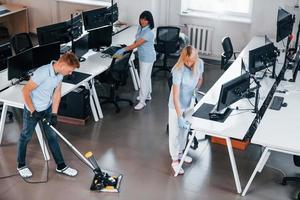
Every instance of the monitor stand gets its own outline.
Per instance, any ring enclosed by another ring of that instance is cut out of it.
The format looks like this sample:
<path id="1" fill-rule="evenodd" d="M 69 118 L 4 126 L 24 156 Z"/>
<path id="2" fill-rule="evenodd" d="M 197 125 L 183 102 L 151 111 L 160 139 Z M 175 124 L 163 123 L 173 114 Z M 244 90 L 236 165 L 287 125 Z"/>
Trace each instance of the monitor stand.
<path id="1" fill-rule="evenodd" d="M 217 104 L 216 104 L 209 113 L 209 119 L 212 120 L 218 120 L 226 118 L 225 119 L 228 117 L 232 110 L 231 108 L 227 107 L 220 111 L 217 111 Z"/>
<path id="2" fill-rule="evenodd" d="M 266 75 L 268 68 L 263 72 L 262 76 L 256 76 L 255 78 L 258 80 L 262 80 Z"/>

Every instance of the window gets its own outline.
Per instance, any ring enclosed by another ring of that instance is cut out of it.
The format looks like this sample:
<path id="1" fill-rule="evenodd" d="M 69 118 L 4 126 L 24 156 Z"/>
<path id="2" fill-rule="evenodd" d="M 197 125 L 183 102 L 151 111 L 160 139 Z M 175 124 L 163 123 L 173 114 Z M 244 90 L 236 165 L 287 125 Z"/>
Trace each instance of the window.
<path id="1" fill-rule="evenodd" d="M 195 15 L 193 14 L 205 15 L 209 16 L 210 15 L 214 18 L 218 18 L 226 16 L 233 17 L 238 17 L 251 19 L 252 7 L 252 1 L 254 0 L 181 0 L 182 5 L 181 8 L 181 12 L 184 14 L 190 14 Z"/>

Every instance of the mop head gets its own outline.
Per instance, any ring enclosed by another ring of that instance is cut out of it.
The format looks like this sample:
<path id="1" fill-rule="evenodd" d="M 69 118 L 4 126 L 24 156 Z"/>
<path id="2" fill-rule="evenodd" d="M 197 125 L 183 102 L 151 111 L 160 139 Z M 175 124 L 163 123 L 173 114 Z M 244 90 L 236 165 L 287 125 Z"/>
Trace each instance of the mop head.
<path id="1" fill-rule="evenodd" d="M 87 152 L 85 155 L 85 157 L 89 159 L 91 163 L 94 167 L 94 170 L 93 170 L 95 174 L 93 181 L 91 185 L 90 190 L 94 191 L 103 192 L 108 192 L 115 193 L 119 192 L 120 186 L 121 181 L 123 177 L 122 175 L 114 176 L 110 176 L 108 173 L 102 172 L 95 159 L 92 152 Z"/>
<path id="2" fill-rule="evenodd" d="M 95 174 L 93 181 L 91 185 L 90 190 L 95 191 L 103 192 L 118 193 L 120 188 L 120 184 L 123 177 L 122 175 L 116 176 L 111 176 L 106 173 L 103 172 L 102 174 Z"/>

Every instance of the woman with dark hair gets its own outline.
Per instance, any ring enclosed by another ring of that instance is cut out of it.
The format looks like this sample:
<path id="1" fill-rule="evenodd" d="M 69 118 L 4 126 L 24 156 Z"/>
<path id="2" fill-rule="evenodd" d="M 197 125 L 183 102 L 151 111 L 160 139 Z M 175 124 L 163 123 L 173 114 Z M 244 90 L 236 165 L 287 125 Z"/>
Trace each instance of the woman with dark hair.
<path id="1" fill-rule="evenodd" d="M 115 56 L 122 55 L 125 51 L 129 51 L 137 48 L 138 52 L 139 61 L 140 77 L 140 89 L 138 98 L 139 102 L 135 107 L 135 110 L 139 110 L 143 109 L 146 105 L 146 100 L 151 100 L 151 94 L 152 90 L 151 83 L 151 75 L 153 64 L 156 59 L 156 55 L 154 47 L 154 35 L 152 31 L 154 27 L 154 22 L 152 14 L 148 10 L 141 13 L 139 20 L 140 25 L 137 31 L 135 38 L 135 42 L 132 44 L 117 51 Z"/>

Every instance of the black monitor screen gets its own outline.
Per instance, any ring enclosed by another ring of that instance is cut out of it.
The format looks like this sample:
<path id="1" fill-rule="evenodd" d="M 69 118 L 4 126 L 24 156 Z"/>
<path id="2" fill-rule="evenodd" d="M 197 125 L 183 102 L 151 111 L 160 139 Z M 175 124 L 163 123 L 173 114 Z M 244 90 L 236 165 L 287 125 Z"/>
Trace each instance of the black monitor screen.
<path id="1" fill-rule="evenodd" d="M 60 44 L 59 42 L 55 42 L 50 44 L 38 46 L 33 48 L 32 50 L 33 62 L 33 68 L 37 68 L 44 65 L 48 64 L 53 60 L 58 60 L 60 56 Z"/>
<path id="2" fill-rule="evenodd" d="M 1 71 L 7 68 L 7 58 L 11 56 L 12 56 L 12 52 L 10 43 L 7 43 L 0 46 L 0 71 Z"/>
<path id="3" fill-rule="evenodd" d="M 43 45 L 59 41 L 61 44 L 69 42 L 71 39 L 68 29 L 69 29 L 69 26 L 67 22 L 62 22 L 60 23 L 54 24 L 47 26 L 37 28 L 37 34 L 39 45 Z"/>
<path id="4" fill-rule="evenodd" d="M 285 10 L 281 8 L 278 9 L 277 22 L 277 29 L 276 42 L 278 42 L 284 39 L 289 35 L 292 33 L 294 21 L 292 14 L 291 14 Z"/>
<path id="5" fill-rule="evenodd" d="M 218 103 L 217 107 L 217 111 L 220 111 L 226 108 L 237 101 L 243 98 L 245 93 L 250 87 L 250 74 L 248 73 L 246 73 L 236 78 L 229 81 L 222 85 Z"/>
<path id="6" fill-rule="evenodd" d="M 107 13 L 107 8 L 98 8 L 100 9 L 96 9 L 88 11 L 84 11 L 82 14 L 83 21 L 85 29 L 86 30 L 90 30 L 101 27 L 107 25 L 106 19 L 105 17 Z"/>
<path id="7" fill-rule="evenodd" d="M 266 63 L 276 60 L 277 54 L 276 56 L 274 44 L 273 43 L 269 43 L 265 45 L 249 51 L 249 72 L 252 74 L 254 74 L 259 71 L 265 69 L 269 67 Z"/>
<path id="8" fill-rule="evenodd" d="M 33 69 L 32 56 L 32 49 L 29 49 L 25 51 L 14 56 L 8 58 L 8 80 L 10 80 L 14 78 L 20 78 L 26 75 L 29 71 Z"/>
<path id="9" fill-rule="evenodd" d="M 118 20 L 118 17 L 119 15 L 117 3 L 114 3 L 116 4 L 112 4 L 114 5 L 108 8 L 107 9 L 106 19 L 108 24 L 110 23 L 112 24 Z"/>
<path id="10" fill-rule="evenodd" d="M 93 49 L 105 46 L 110 46 L 112 42 L 112 30 L 113 30 L 112 26 L 107 26 L 105 27 L 104 27 L 90 31 L 89 32 L 89 48 L 92 49 Z"/>
<path id="11" fill-rule="evenodd" d="M 82 15 L 80 14 L 77 15 L 72 17 L 74 18 L 67 21 L 68 25 L 70 28 L 70 35 L 72 35 L 73 39 L 79 38 L 82 34 L 83 33 L 82 26 Z"/>
<path id="12" fill-rule="evenodd" d="M 78 40 L 74 41 L 73 46 L 74 52 L 77 57 L 80 58 L 85 54 L 88 52 L 89 48 L 89 34 L 86 34 L 84 35 L 80 38 Z"/>

